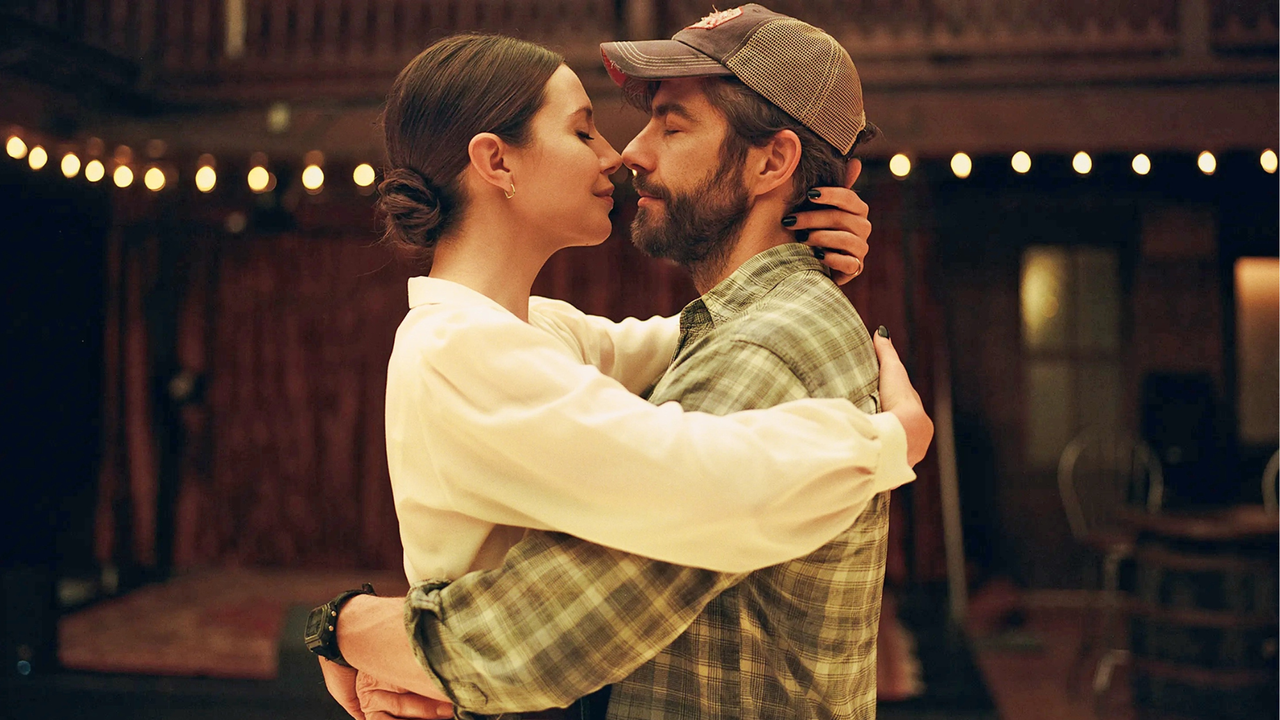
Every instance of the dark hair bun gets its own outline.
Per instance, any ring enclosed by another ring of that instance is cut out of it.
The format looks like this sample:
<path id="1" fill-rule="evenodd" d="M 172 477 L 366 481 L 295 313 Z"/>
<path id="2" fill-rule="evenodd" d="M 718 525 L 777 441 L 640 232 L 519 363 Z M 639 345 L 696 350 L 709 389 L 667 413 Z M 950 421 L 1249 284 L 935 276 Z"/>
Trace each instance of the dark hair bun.
<path id="1" fill-rule="evenodd" d="M 386 217 L 386 239 L 422 248 L 433 248 L 450 206 L 442 190 L 414 169 L 405 167 L 387 169 L 379 186 L 379 206 Z"/>

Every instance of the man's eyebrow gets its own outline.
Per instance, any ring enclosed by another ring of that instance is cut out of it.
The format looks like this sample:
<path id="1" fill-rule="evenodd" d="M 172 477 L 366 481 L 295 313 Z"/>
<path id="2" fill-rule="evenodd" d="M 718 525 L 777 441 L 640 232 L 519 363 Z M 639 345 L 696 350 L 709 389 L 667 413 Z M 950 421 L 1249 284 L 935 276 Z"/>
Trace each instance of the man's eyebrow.
<path id="1" fill-rule="evenodd" d="M 668 115 L 675 115 L 689 122 L 696 122 L 696 117 L 695 119 L 686 106 L 676 102 L 665 102 L 654 107 L 652 113 L 653 117 L 664 118 Z"/>

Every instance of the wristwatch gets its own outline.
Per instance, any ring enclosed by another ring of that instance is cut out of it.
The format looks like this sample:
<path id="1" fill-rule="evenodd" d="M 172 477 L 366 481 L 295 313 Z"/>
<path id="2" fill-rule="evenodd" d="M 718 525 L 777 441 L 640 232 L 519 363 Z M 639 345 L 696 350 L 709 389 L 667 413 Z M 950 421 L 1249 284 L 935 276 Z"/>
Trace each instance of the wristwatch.
<path id="1" fill-rule="evenodd" d="M 338 614 L 342 606 L 353 597 L 364 594 L 377 595 L 370 583 L 364 583 L 361 588 L 345 591 L 327 603 L 313 609 L 308 616 L 304 634 L 304 639 L 307 649 L 319 656 L 346 667 L 351 667 L 342 656 L 338 647 L 336 630 Z"/>

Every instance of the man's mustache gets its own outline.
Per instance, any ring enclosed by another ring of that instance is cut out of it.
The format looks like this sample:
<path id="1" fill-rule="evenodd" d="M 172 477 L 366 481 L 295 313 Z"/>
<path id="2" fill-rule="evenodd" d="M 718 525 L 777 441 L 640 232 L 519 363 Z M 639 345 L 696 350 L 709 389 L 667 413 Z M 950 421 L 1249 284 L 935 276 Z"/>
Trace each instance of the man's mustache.
<path id="1" fill-rule="evenodd" d="M 643 192 L 664 201 L 668 201 L 670 197 L 669 191 L 653 182 L 648 180 L 647 175 L 636 174 L 632 180 L 633 187 L 638 191 Z"/>

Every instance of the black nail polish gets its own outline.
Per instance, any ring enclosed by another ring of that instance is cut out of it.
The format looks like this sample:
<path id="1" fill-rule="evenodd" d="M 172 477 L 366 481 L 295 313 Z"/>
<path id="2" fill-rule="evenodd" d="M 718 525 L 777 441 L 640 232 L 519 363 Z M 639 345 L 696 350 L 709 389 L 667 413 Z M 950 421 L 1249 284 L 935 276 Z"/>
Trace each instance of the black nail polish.
<path id="1" fill-rule="evenodd" d="M 813 252 L 815 257 L 820 260 L 825 257 L 826 251 L 820 248 L 814 248 Z"/>
<path id="2" fill-rule="evenodd" d="M 807 197 L 810 199 L 817 199 L 821 197 L 821 191 L 817 189 L 811 189 L 807 191 Z"/>
<path id="3" fill-rule="evenodd" d="M 789 215 L 784 217 L 781 221 L 782 226 L 789 228 L 794 226 L 797 222 L 797 218 L 793 215 Z"/>
<path id="4" fill-rule="evenodd" d="M 885 338 L 889 338 L 890 334 L 889 330 L 883 325 L 880 325 L 877 330 L 877 334 Z"/>

